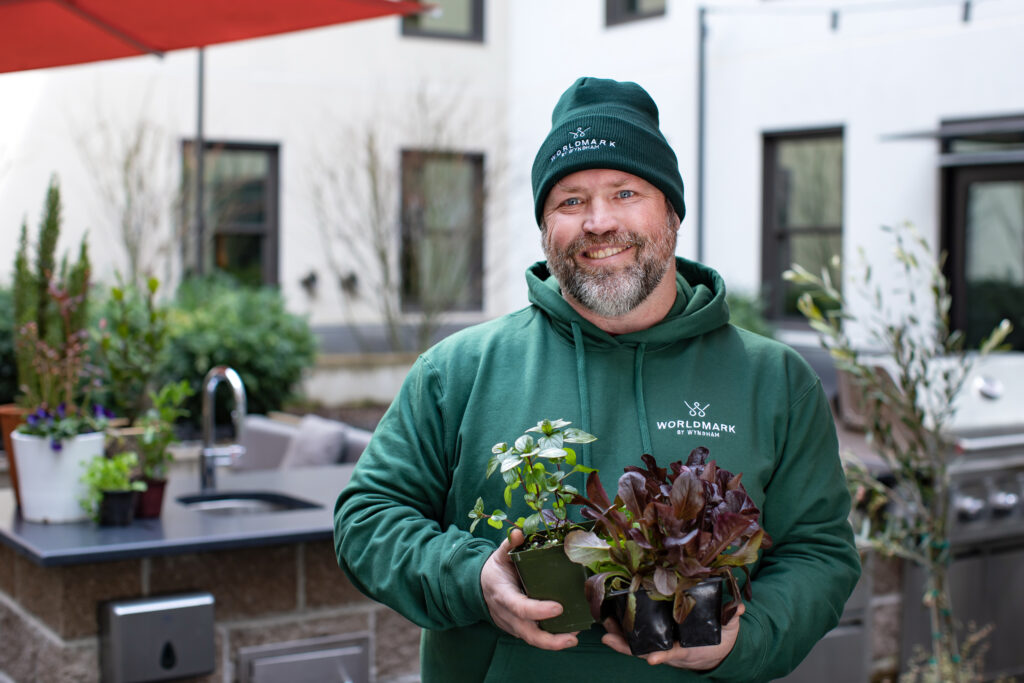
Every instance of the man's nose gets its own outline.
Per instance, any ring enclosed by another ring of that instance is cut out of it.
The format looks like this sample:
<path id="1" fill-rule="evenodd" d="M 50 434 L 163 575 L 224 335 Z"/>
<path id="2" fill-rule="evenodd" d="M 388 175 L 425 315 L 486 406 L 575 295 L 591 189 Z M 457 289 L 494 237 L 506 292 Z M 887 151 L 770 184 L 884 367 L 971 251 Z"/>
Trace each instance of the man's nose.
<path id="1" fill-rule="evenodd" d="M 583 226 L 583 231 L 595 234 L 603 234 L 618 229 L 618 218 L 615 212 L 608 202 L 597 200 L 590 203 L 588 212 L 584 219 Z"/>

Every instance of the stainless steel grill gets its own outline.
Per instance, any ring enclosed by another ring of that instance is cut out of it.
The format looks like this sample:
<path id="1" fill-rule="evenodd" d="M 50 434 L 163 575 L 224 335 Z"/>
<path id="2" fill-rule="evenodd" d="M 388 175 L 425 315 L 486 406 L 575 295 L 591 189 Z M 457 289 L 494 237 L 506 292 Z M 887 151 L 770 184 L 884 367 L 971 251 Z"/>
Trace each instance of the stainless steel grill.
<path id="1" fill-rule="evenodd" d="M 949 529 L 953 558 L 950 575 L 954 612 L 964 624 L 996 625 L 986 642 L 990 646 L 985 658 L 985 679 L 1024 675 L 1024 652 L 1018 622 L 1024 610 L 1024 584 L 1021 580 L 1024 564 L 1024 353 L 1005 353 L 981 359 L 967 379 L 950 431 L 954 444 L 954 461 L 950 468 L 951 494 Z M 924 591 L 922 571 L 909 567 L 904 576 L 902 663 L 909 661 L 915 645 L 925 647 L 929 642 L 928 616 L 920 601 Z"/>

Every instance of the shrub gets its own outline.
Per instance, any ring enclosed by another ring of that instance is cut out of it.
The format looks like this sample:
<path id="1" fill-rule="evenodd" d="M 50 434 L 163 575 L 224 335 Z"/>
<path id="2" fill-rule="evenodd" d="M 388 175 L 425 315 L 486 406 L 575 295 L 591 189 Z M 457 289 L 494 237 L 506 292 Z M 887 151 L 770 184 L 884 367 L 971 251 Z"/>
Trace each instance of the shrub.
<path id="1" fill-rule="evenodd" d="M 729 292 L 726 296 L 730 314 L 730 321 L 733 325 L 770 338 L 774 338 L 774 328 L 767 320 L 764 314 L 765 308 L 763 298 L 757 295 L 733 292 Z"/>
<path id="2" fill-rule="evenodd" d="M 186 380 L 198 390 L 183 407 L 190 412 L 192 424 L 197 424 L 200 418 L 204 376 L 216 365 L 227 365 L 237 370 L 245 385 L 249 412 L 261 414 L 280 409 L 291 397 L 304 371 L 312 366 L 315 358 L 315 338 L 306 320 L 287 311 L 280 292 L 270 288 L 254 289 L 241 287 L 225 275 L 186 279 L 179 288 L 168 314 L 168 358 L 160 375 L 165 382 Z"/>
<path id="3" fill-rule="evenodd" d="M 0 287 L 0 404 L 12 403 L 15 399 L 18 390 L 17 383 L 16 360 L 14 348 L 14 332 L 13 307 L 11 291 L 5 287 Z"/>

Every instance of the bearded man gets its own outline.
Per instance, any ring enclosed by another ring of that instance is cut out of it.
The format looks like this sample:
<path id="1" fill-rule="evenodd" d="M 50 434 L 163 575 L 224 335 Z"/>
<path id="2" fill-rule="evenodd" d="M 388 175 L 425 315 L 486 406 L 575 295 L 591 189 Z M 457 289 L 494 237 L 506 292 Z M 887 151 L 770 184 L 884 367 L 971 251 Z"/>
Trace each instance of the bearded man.
<path id="1" fill-rule="evenodd" d="M 850 505 L 829 405 L 816 375 L 793 349 L 730 325 L 723 280 L 712 268 L 675 256 L 676 235 L 686 211 L 677 158 L 660 130 L 658 108 L 646 91 L 635 83 L 581 77 L 562 95 L 552 114 L 552 128 L 536 156 L 532 175 L 535 211 L 546 259 L 527 270 L 530 307 L 460 332 L 429 349 L 417 361 L 359 461 L 335 508 L 335 542 L 339 564 L 356 587 L 422 626 L 421 673 L 423 681 L 763 681 L 787 675 L 837 621 L 861 571 L 847 516 Z M 752 596 L 723 627 L 720 645 L 673 649 L 635 657 L 612 622 L 574 633 L 547 633 L 537 623 L 561 613 L 561 604 L 526 598 L 507 553 L 524 540 L 517 530 L 506 539 L 495 529 L 469 534 L 469 513 L 482 495 L 486 509 L 501 507 L 500 486 L 484 477 L 492 446 L 547 418 L 563 418 L 599 439 L 576 450 L 583 465 L 599 469 L 604 486 L 611 491 L 623 469 L 648 452 L 661 462 L 683 459 L 696 447 L 707 446 L 720 467 L 739 473 L 774 543 L 750 569 Z M 685 406 L 699 403 L 706 422 L 694 429 Z"/>

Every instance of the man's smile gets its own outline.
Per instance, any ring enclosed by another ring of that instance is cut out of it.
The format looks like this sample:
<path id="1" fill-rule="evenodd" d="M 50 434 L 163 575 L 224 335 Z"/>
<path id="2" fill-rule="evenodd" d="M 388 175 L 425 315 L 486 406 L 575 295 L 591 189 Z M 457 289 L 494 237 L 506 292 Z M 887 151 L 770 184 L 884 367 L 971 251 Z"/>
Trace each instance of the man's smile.
<path id="1" fill-rule="evenodd" d="M 613 245 L 594 248 L 582 251 L 581 255 L 588 259 L 595 260 L 600 260 L 609 258 L 627 250 L 631 249 L 631 245 Z"/>

